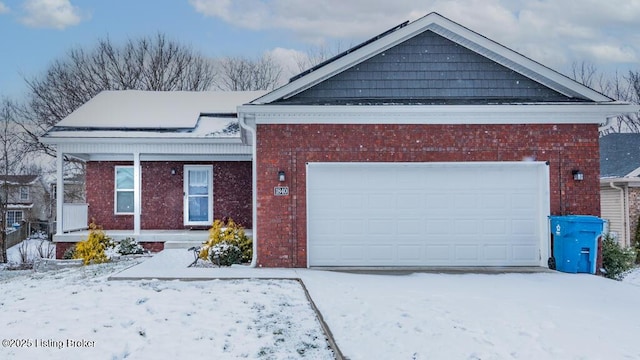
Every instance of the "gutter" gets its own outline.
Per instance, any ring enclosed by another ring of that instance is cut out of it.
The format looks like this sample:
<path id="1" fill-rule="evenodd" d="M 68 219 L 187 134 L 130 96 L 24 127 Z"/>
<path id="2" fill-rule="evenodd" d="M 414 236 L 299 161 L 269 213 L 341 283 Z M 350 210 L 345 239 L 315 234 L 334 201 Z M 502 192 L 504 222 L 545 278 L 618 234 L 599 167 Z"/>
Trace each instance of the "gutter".
<path id="1" fill-rule="evenodd" d="M 252 221 L 253 239 L 252 243 L 253 249 L 251 262 L 249 266 L 253 268 L 257 267 L 257 253 L 258 249 L 257 245 L 258 241 L 257 216 L 257 162 L 256 164 L 257 154 L 256 146 L 257 142 L 257 132 L 255 126 L 255 124 L 252 126 L 246 123 L 245 115 L 238 112 L 238 120 L 241 127 L 249 133 L 251 134 L 252 162 Z"/>

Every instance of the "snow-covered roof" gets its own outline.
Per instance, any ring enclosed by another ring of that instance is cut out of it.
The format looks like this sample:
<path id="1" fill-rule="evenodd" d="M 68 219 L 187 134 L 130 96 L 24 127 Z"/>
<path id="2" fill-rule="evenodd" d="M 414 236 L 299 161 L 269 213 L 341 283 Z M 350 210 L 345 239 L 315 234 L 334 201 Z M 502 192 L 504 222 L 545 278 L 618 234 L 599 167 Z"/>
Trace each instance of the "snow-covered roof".
<path id="1" fill-rule="evenodd" d="M 35 183 L 39 175 L 0 175 L 0 184 L 2 184 L 6 181 L 10 185 L 31 185 Z"/>
<path id="2" fill-rule="evenodd" d="M 151 91 L 126 90 L 122 91 L 103 91 L 59 122 L 54 129 L 70 128 L 81 129 L 109 129 L 113 130 L 144 129 L 194 129 L 197 125 L 201 114 L 235 114 L 237 106 L 247 103 L 265 94 L 265 91 L 219 92 L 207 91 L 202 92 L 188 91 Z"/>
<path id="3" fill-rule="evenodd" d="M 164 128 L 127 128 L 123 127 L 117 128 L 74 128 L 54 127 L 48 134 L 58 138 L 117 138 L 126 139 L 143 138 L 147 139 L 152 138 L 208 138 L 231 138 L 240 136 L 237 118 L 234 113 L 233 116 L 220 116 L 196 115 L 196 121 L 188 127 L 178 127 L 170 129 Z"/>

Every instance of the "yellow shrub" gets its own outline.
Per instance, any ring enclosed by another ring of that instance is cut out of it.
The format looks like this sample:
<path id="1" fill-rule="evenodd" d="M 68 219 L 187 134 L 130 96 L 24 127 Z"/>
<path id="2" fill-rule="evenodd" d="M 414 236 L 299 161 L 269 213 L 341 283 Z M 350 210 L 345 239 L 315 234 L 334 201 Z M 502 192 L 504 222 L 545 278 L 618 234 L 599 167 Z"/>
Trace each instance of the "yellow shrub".
<path id="1" fill-rule="evenodd" d="M 110 238 L 106 235 L 101 226 L 97 225 L 92 221 L 89 227 L 89 234 L 87 240 L 77 243 L 75 248 L 74 259 L 83 259 L 83 263 L 86 265 L 90 263 L 103 263 L 109 261 L 105 251 L 108 247 L 112 247 L 113 245 Z"/>
<path id="2" fill-rule="evenodd" d="M 253 250 L 252 241 L 245 233 L 243 227 L 237 224 L 230 218 L 225 222 L 221 220 L 215 220 L 209 231 L 209 239 L 202 245 L 199 255 L 200 258 L 205 260 L 209 259 L 209 250 L 214 246 L 223 242 L 238 246 L 242 252 L 242 262 L 250 262 L 252 258 L 252 252 Z"/>

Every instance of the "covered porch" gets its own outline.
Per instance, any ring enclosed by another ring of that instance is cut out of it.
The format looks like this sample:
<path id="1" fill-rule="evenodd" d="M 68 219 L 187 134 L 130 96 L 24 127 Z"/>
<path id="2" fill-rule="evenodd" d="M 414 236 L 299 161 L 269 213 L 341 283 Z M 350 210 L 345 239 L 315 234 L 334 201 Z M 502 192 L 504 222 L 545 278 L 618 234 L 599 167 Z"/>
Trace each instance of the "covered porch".
<path id="1" fill-rule="evenodd" d="M 231 218 L 245 228 L 252 228 L 252 147 L 243 143 L 236 113 L 236 107 L 259 96 L 264 92 L 174 92 L 108 91 L 99 94 L 60 122 L 40 138 L 43 143 L 55 146 L 57 154 L 57 194 L 65 194 L 66 165 L 72 160 L 84 163 L 86 201 L 82 204 L 67 204 L 63 196 L 56 196 L 56 232 L 52 239 L 62 247 L 86 239 L 89 222 L 94 222 L 115 240 L 128 237 L 159 250 L 167 246 L 191 246 L 207 239 L 207 231 L 215 219 Z"/>

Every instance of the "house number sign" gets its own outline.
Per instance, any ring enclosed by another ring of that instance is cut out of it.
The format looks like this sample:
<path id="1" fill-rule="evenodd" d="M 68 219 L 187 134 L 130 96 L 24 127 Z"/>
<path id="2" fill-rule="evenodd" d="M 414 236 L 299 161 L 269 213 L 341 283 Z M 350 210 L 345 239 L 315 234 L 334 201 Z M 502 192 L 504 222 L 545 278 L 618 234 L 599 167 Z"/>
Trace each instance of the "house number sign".
<path id="1" fill-rule="evenodd" d="M 274 187 L 274 195 L 277 196 L 288 196 L 289 194 L 289 187 L 287 186 L 278 186 Z"/>

